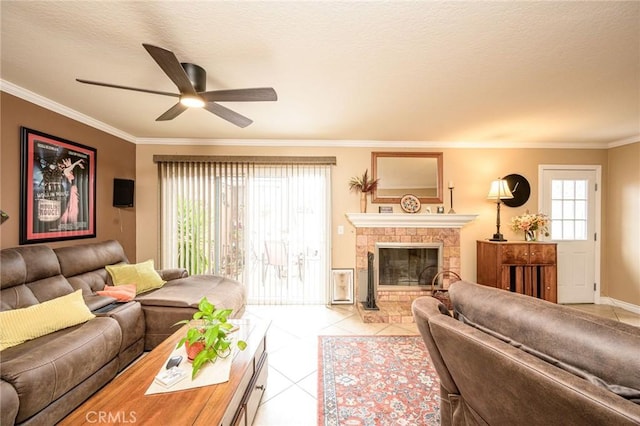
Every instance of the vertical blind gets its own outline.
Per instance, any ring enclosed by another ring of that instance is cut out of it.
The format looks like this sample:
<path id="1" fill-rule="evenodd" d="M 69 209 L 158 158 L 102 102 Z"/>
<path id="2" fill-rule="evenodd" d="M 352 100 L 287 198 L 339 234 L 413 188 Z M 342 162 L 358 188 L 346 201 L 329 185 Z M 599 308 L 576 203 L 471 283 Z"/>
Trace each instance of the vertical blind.
<path id="1" fill-rule="evenodd" d="M 184 267 L 192 274 L 216 274 L 238 280 L 246 285 L 248 304 L 300 304 L 323 303 L 327 301 L 330 237 L 330 164 L 262 164 L 254 162 L 230 161 L 158 161 L 160 178 L 161 218 L 161 267 Z"/>

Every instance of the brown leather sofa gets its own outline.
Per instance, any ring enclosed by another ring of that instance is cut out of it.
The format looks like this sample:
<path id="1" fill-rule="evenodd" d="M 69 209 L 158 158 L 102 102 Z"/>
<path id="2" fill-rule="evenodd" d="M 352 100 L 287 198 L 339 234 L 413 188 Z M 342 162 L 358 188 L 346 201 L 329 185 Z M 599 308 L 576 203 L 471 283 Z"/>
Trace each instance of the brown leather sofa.
<path id="1" fill-rule="evenodd" d="M 150 350 L 176 330 L 173 324 L 180 320 L 190 318 L 197 309 L 199 300 L 205 295 L 215 306 L 233 309 L 232 318 L 241 318 L 245 307 L 245 288 L 236 281 L 210 275 L 189 276 L 186 270 L 176 269 L 158 271 L 166 283 L 163 287 L 137 296 L 133 302 L 117 303 L 114 298 L 96 295 L 111 280 L 104 266 L 128 262 L 123 249 L 117 241 L 106 241 L 54 249 L 41 245 L 3 249 L 0 253 L 0 311 L 23 308 L 81 290 L 85 302 L 97 317 L 82 324 L 64 329 L 4 350 L 0 354 L 0 425 L 22 424 L 43 425 L 55 424 L 108 382 L 145 350 Z"/>
<path id="2" fill-rule="evenodd" d="M 587 314 L 567 306 L 558 305 L 534 298 L 459 280 L 450 286 L 450 296 L 453 306 L 453 318 L 442 303 L 431 297 L 422 297 L 415 300 L 412 306 L 414 317 L 440 379 L 441 405 L 441 425 L 640 425 L 640 328 Z"/>

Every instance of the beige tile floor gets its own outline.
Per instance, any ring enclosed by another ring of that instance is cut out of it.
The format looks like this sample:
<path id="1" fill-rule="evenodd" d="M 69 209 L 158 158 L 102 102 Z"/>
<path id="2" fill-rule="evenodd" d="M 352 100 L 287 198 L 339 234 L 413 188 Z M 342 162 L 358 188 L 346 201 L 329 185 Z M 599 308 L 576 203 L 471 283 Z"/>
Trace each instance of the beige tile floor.
<path id="1" fill-rule="evenodd" d="M 415 324 L 364 324 L 353 306 L 339 305 L 328 307 L 321 305 L 289 306 L 263 306 L 251 305 L 247 307 L 245 316 L 272 320 L 267 336 L 267 347 L 269 354 L 269 369 L 266 390 L 253 425 L 286 426 L 309 426 L 317 424 L 317 399 L 318 335 L 414 335 L 418 334 Z"/>
<path id="2" fill-rule="evenodd" d="M 318 335 L 414 335 L 418 334 L 415 324 L 364 324 L 353 306 L 339 305 L 328 307 L 320 305 L 290 306 L 268 306 L 248 305 L 245 316 L 272 320 L 267 336 L 267 346 L 269 354 L 269 369 L 266 389 L 253 426 L 310 426 L 317 425 L 317 401 Z M 611 305 L 567 305 L 573 308 L 578 309 L 640 327 L 640 315 Z"/>
<path id="3" fill-rule="evenodd" d="M 598 304 L 578 304 L 576 305 L 565 305 L 570 307 L 603 317 L 626 323 L 640 328 L 640 314 L 612 305 Z"/>

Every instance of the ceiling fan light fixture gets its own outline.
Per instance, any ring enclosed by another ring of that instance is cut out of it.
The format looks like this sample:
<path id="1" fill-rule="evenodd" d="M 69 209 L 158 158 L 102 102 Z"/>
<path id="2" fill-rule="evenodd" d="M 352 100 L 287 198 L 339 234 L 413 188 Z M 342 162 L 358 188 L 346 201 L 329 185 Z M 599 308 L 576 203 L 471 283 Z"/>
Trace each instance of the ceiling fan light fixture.
<path id="1" fill-rule="evenodd" d="M 190 63 L 180 63 L 174 53 L 166 49 L 144 43 L 143 46 L 166 75 L 178 88 L 179 94 L 168 92 L 105 83 L 80 79 L 75 79 L 81 83 L 166 96 L 177 98 L 179 101 L 157 118 L 156 121 L 168 121 L 173 119 L 184 112 L 189 108 L 204 108 L 209 112 L 241 128 L 251 125 L 252 120 L 217 103 L 220 102 L 277 101 L 277 95 L 274 89 L 269 87 L 206 91 L 206 71 L 200 66 Z"/>
<path id="2" fill-rule="evenodd" d="M 180 103 L 184 105 L 185 106 L 190 107 L 201 108 L 205 106 L 205 102 L 204 101 L 200 96 L 194 95 L 181 95 L 180 98 Z"/>

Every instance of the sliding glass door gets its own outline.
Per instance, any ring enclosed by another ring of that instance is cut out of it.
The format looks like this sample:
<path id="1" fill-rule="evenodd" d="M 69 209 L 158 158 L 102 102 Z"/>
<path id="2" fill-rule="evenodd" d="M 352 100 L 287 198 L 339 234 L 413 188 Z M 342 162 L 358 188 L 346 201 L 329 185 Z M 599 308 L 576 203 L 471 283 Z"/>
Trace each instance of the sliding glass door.
<path id="1" fill-rule="evenodd" d="M 250 274 L 246 278 L 249 299 L 250 303 L 324 303 L 328 278 L 329 216 L 329 189 L 328 168 L 266 166 L 255 169 L 249 184 L 248 197 L 247 225 Z"/>
<path id="2" fill-rule="evenodd" d="M 225 276 L 244 282 L 249 304 L 318 304 L 327 302 L 330 236 L 330 165 L 223 163 L 160 163 L 162 219 L 162 267 L 185 267 L 192 273 L 211 273 Z"/>

